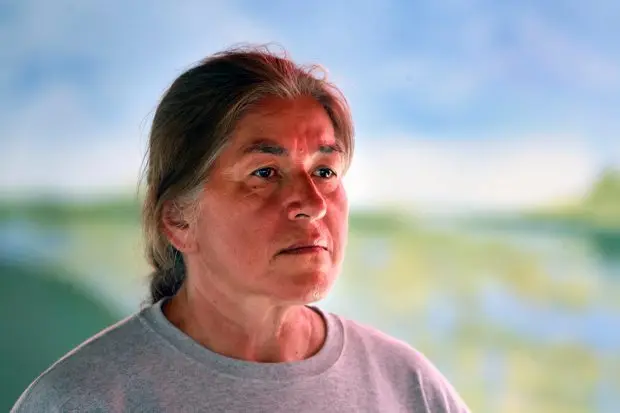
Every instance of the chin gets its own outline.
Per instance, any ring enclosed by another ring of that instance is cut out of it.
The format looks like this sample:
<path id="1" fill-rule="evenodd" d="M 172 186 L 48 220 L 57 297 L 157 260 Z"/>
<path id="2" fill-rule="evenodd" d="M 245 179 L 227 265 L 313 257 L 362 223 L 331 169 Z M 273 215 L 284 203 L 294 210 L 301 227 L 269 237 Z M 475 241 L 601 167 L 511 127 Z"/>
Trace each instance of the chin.
<path id="1" fill-rule="evenodd" d="M 313 271 L 301 271 L 294 274 L 288 274 L 284 280 L 280 279 L 279 285 L 276 286 L 278 292 L 276 294 L 285 300 L 301 304 L 308 304 L 316 302 L 326 297 L 334 283 L 336 276 L 335 271 L 325 271 L 315 270 Z"/>

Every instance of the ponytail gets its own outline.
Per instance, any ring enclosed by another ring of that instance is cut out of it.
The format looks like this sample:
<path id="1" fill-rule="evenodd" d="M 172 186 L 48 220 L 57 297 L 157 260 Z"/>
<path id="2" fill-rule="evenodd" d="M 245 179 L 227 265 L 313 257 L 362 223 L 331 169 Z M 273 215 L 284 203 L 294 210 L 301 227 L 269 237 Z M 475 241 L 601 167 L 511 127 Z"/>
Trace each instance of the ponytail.
<path id="1" fill-rule="evenodd" d="M 158 265 L 154 266 L 157 268 L 150 274 L 150 303 L 154 304 L 166 297 L 172 297 L 179 291 L 186 277 L 186 271 L 184 262 L 181 253 L 170 245 L 171 252 L 174 254 L 173 265 L 168 268 Z M 154 264 L 157 261 L 153 260 Z"/>

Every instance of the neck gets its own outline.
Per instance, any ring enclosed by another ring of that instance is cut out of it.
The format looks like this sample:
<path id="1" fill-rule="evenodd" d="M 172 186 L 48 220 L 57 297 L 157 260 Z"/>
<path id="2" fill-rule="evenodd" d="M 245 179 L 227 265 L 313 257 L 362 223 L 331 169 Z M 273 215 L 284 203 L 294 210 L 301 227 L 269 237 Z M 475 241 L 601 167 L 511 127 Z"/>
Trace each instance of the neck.
<path id="1" fill-rule="evenodd" d="M 181 289 L 167 304 L 163 309 L 165 315 L 174 325 L 201 345 L 215 352 L 228 357 L 255 362 L 288 362 L 306 359 L 317 353 L 323 345 L 326 334 L 325 322 L 320 315 L 304 305 L 290 305 L 278 304 L 264 298 L 244 299 L 227 299 L 221 296 L 215 297 L 206 295 L 186 283 Z"/>

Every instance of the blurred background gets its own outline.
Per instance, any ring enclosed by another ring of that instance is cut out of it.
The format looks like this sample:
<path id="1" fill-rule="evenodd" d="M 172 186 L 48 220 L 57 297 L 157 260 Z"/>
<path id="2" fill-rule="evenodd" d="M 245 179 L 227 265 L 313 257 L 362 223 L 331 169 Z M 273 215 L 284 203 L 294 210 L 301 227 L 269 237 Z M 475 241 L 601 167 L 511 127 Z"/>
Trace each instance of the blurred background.
<path id="1" fill-rule="evenodd" d="M 350 239 L 344 271 L 330 296 L 320 304 L 326 309 L 369 324 L 414 345 L 440 368 L 475 412 L 618 412 L 620 401 L 620 83 L 620 2 L 611 1 L 479 1 L 473 0 L 415 1 L 213 2 L 24 0 L 0 3 L 0 364 L 0 410 L 7 411 L 26 386 L 56 359 L 99 330 L 138 310 L 146 297 L 147 267 L 142 256 L 137 181 L 152 116 L 160 95 L 176 76 L 202 57 L 239 42 L 278 42 L 298 63 L 322 63 L 350 101 L 357 130 L 357 151 L 346 183 L 351 202 Z"/>

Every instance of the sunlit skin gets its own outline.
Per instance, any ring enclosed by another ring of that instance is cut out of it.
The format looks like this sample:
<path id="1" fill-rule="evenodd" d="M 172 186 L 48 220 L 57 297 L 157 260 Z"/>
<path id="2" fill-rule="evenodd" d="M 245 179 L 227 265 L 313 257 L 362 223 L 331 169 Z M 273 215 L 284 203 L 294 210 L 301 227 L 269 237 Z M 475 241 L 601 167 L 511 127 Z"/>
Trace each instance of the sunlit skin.
<path id="1" fill-rule="evenodd" d="M 163 310 L 169 320 L 192 338 L 215 352 L 238 359 L 265 362 L 295 361 L 310 357 L 320 349 L 325 339 L 326 329 L 322 317 L 305 305 L 326 296 L 340 271 L 347 234 L 348 203 L 341 179 L 345 168 L 344 148 L 335 137 L 332 122 L 321 105 L 311 98 L 288 99 L 265 98 L 239 121 L 228 145 L 217 160 L 204 189 L 196 222 L 186 222 L 169 204 L 164 211 L 163 228 L 172 244 L 183 253 L 188 275 L 183 287 Z M 285 250 L 294 245 L 314 245 L 307 248 Z"/>

